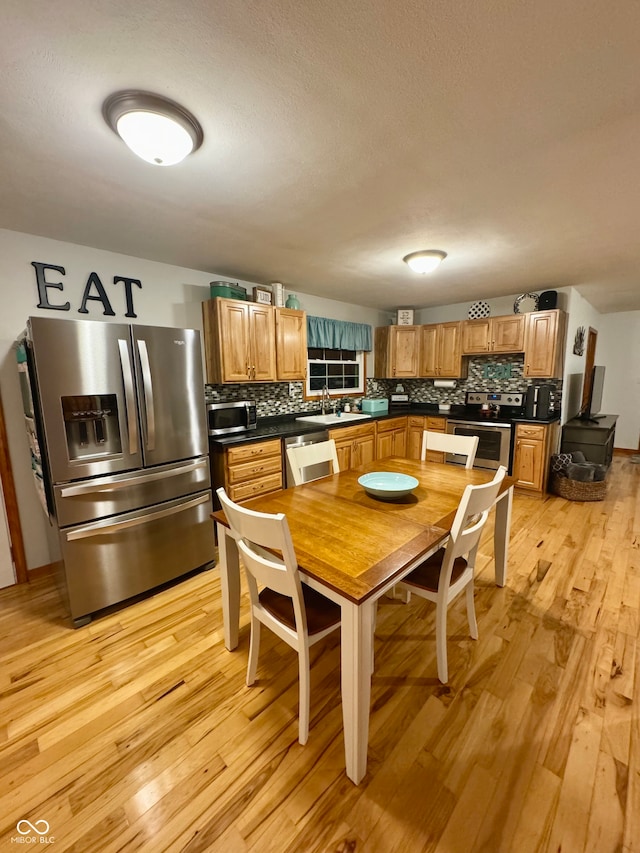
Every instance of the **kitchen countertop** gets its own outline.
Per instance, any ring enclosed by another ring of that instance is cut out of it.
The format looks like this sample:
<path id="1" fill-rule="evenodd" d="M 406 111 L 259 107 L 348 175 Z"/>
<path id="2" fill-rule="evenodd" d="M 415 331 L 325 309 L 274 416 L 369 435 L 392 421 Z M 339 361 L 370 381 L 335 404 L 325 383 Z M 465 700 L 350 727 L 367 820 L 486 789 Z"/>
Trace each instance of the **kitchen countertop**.
<path id="1" fill-rule="evenodd" d="M 296 419 L 308 415 L 318 415 L 318 410 L 272 417 L 260 418 L 255 430 L 224 436 L 210 437 L 209 441 L 210 451 L 222 452 L 226 447 L 247 444 L 271 438 L 286 438 L 292 436 L 309 434 L 331 429 L 360 425 L 408 415 L 425 416 L 429 415 L 455 419 L 467 407 L 461 406 L 453 406 L 450 412 L 439 412 L 437 404 L 421 403 L 414 403 L 407 407 L 398 408 L 382 414 L 372 414 L 368 419 L 347 420 L 343 423 L 338 422 L 326 425 L 305 422 Z M 523 416 L 509 418 L 515 423 L 550 424 L 560 419 L 560 414 L 548 419 L 527 418 Z M 491 419 L 486 419 L 486 424 L 491 424 Z"/>

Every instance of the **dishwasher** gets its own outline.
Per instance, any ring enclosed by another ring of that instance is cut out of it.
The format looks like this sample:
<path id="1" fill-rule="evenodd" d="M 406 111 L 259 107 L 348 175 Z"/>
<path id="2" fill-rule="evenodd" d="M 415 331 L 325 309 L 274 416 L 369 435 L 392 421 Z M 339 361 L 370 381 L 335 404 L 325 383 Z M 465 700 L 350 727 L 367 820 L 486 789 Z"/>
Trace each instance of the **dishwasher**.
<path id="1" fill-rule="evenodd" d="M 329 434 L 327 430 L 285 438 L 284 445 L 285 483 L 285 488 L 289 488 L 294 486 L 293 476 L 286 451 L 290 446 L 306 446 L 312 444 L 320 443 L 328 440 Z M 308 482 L 322 477 L 327 476 L 331 473 L 330 463 L 328 461 L 312 465 L 304 469 L 303 474 L 303 482 Z"/>

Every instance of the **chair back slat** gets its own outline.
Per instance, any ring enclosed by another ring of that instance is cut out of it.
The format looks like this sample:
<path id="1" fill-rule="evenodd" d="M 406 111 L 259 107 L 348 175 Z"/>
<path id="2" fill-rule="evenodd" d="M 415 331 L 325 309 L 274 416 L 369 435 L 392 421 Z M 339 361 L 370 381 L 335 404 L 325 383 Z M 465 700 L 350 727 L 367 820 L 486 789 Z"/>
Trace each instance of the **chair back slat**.
<path id="1" fill-rule="evenodd" d="M 421 459 L 425 461 L 427 450 L 460 455 L 467 457 L 465 466 L 468 470 L 473 467 L 478 446 L 479 436 L 467 436 L 436 432 L 424 429 L 423 434 L 421 454 Z"/>
<path id="2" fill-rule="evenodd" d="M 488 483 L 478 486 L 468 485 L 465 489 L 453 522 L 449 539 L 446 548 L 448 557 L 450 552 L 452 558 L 467 554 L 477 546 L 484 526 L 488 517 L 489 512 L 497 497 L 503 480 L 506 474 L 505 466 L 500 466 L 493 480 Z"/>
<path id="3" fill-rule="evenodd" d="M 331 473 L 335 474 L 340 472 L 339 463 L 334 439 L 328 439 L 327 441 L 298 446 L 294 445 L 287 448 L 287 455 L 294 481 L 294 485 L 301 485 L 303 481 L 303 470 L 309 467 L 325 462 L 330 462 Z"/>
<path id="4" fill-rule="evenodd" d="M 232 530 L 238 540 L 238 547 L 245 560 L 245 566 L 259 583 L 290 597 L 296 596 L 300 588 L 300 583 L 294 549 L 286 516 L 282 513 L 276 514 L 259 513 L 236 504 L 229 499 L 224 489 L 220 488 L 216 493 Z"/>
<path id="5" fill-rule="evenodd" d="M 246 569 L 259 585 L 268 587 L 277 592 L 292 598 L 296 595 L 297 587 L 295 575 L 287 569 L 285 562 L 275 555 L 261 548 L 248 539 L 238 539 L 238 549 Z"/>

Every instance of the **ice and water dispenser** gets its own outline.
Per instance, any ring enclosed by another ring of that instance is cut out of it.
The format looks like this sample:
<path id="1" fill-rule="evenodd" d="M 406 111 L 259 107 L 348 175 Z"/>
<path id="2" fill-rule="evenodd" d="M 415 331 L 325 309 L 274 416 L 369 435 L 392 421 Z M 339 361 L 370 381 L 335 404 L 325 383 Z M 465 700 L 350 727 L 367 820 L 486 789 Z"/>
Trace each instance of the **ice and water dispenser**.
<path id="1" fill-rule="evenodd" d="M 118 418 L 118 403 L 116 394 L 99 395 L 62 396 L 61 401 L 65 427 L 68 457 L 70 461 L 99 457 L 103 458 L 120 453 L 122 449 Z"/>

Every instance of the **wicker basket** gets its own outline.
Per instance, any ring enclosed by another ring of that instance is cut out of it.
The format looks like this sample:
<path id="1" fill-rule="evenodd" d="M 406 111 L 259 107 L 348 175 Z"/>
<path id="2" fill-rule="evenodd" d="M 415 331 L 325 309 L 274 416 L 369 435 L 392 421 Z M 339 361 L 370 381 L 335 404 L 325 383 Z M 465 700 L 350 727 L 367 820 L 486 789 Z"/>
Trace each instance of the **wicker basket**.
<path id="1" fill-rule="evenodd" d="M 575 501 L 599 501 L 604 499 L 606 495 L 606 481 L 596 481 L 582 482 L 552 474 L 551 479 L 551 492 L 565 499 Z"/>

